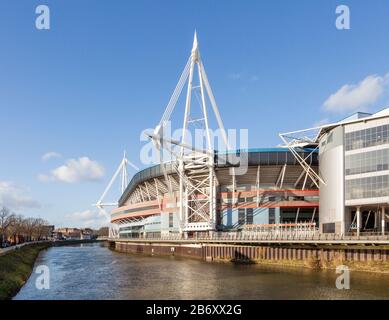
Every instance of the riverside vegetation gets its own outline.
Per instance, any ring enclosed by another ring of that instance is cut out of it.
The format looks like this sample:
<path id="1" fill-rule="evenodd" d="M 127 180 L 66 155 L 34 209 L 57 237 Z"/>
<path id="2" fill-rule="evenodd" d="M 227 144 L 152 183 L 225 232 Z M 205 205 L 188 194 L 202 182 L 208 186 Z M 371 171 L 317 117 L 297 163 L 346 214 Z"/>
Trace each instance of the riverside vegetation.
<path id="1" fill-rule="evenodd" d="M 13 250 L 1 256 L 0 257 L 0 300 L 9 300 L 18 292 L 28 279 L 32 272 L 35 261 L 40 251 L 47 248 L 52 244 L 48 243 L 38 243 L 24 246 Z"/>

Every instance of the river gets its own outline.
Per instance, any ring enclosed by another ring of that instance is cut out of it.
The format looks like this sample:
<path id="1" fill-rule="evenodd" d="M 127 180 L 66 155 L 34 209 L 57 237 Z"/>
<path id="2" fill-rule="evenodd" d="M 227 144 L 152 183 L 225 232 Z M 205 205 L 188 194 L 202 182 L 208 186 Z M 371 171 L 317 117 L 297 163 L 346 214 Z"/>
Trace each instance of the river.
<path id="1" fill-rule="evenodd" d="M 308 269 L 300 269 L 224 263 L 209 263 L 196 260 L 171 257 L 153 257 L 120 253 L 111 250 L 101 243 L 54 247 L 41 252 L 34 266 L 47 265 L 50 274 L 49 289 L 36 289 L 37 275 L 35 271 L 14 299 L 27 299 L 31 300 L 54 299 L 389 299 L 389 275 L 355 272 L 350 273 L 350 290 L 338 290 L 335 285 L 337 274 L 333 271 L 315 271 Z"/>

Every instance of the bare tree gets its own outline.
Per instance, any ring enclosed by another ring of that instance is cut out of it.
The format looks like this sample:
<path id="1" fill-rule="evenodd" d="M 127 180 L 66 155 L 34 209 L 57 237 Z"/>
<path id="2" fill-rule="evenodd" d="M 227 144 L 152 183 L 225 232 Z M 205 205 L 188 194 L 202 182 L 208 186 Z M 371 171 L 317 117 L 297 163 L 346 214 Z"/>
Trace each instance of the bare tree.
<path id="1" fill-rule="evenodd" d="M 46 238 L 50 236 L 50 232 L 48 226 L 48 222 L 45 220 L 40 218 L 36 218 L 38 219 L 35 219 L 35 225 L 33 233 L 34 239 L 37 240 L 44 238 Z"/>
<path id="2" fill-rule="evenodd" d="M 8 208 L 3 206 L 0 210 L 0 244 L 2 244 L 6 239 L 8 234 L 9 228 L 12 223 L 14 216 Z"/>
<path id="3" fill-rule="evenodd" d="M 21 240 L 21 238 L 24 234 L 25 229 L 24 222 L 24 217 L 21 215 L 14 215 L 9 229 L 10 229 L 9 233 L 10 235 L 13 239 L 13 243 L 15 244 L 20 242 Z"/>
<path id="4" fill-rule="evenodd" d="M 47 239 L 51 236 L 52 226 L 49 226 L 47 221 L 43 219 L 30 217 L 25 218 L 21 215 L 17 215 L 13 213 L 6 207 L 2 207 L 0 210 L 0 245 L 9 238 L 11 238 L 11 242 L 14 244 L 21 242 L 35 240 Z"/>
<path id="5" fill-rule="evenodd" d="M 36 234 L 37 220 L 36 218 L 27 218 L 25 219 L 24 220 L 24 224 L 26 236 L 28 241 L 30 241 L 34 239 L 34 235 Z"/>

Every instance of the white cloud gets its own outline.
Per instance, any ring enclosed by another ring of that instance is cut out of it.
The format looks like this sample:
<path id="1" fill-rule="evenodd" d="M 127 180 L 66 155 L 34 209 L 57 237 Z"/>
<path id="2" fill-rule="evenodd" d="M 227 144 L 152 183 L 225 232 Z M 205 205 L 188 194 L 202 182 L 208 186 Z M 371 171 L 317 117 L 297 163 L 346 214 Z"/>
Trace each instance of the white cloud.
<path id="1" fill-rule="evenodd" d="M 87 157 L 81 157 L 77 159 L 70 159 L 65 162 L 65 164 L 52 170 L 49 175 L 39 175 L 38 178 L 41 181 L 60 181 L 68 183 L 72 183 L 88 181 L 96 181 L 101 179 L 104 175 L 104 168 L 97 162 L 92 160 Z"/>
<path id="2" fill-rule="evenodd" d="M 66 216 L 70 221 L 72 225 L 82 228 L 88 228 L 86 227 L 97 229 L 101 227 L 108 226 L 109 224 L 109 217 L 104 214 L 103 212 L 99 211 L 88 210 L 84 210 L 84 211 L 75 212 L 67 215 Z"/>
<path id="3" fill-rule="evenodd" d="M 45 161 L 46 161 L 52 158 L 60 158 L 63 156 L 59 153 L 54 151 L 51 151 L 46 153 L 42 156 L 42 160 Z"/>
<path id="4" fill-rule="evenodd" d="M 29 196 L 28 191 L 24 188 L 16 185 L 12 182 L 4 181 L 0 181 L 0 205 L 8 207 L 11 209 L 15 210 L 29 208 L 39 208 L 40 206 L 39 202 L 35 201 Z"/>
<path id="5" fill-rule="evenodd" d="M 370 106 L 380 98 L 384 92 L 385 88 L 388 84 L 389 74 L 384 76 L 372 75 L 368 76 L 357 84 L 347 84 L 343 86 L 335 93 L 329 96 L 322 106 L 328 111 L 339 112 L 363 110 Z"/>

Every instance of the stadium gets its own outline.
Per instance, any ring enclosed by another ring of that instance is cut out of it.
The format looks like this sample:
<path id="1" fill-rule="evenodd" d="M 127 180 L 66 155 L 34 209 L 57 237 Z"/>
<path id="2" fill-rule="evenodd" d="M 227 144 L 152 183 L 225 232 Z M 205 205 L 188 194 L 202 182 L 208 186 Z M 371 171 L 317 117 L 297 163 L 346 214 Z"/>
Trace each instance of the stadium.
<path id="1" fill-rule="evenodd" d="M 216 231 L 234 232 L 247 231 L 310 230 L 316 230 L 319 213 L 319 197 L 317 176 L 318 168 L 318 151 L 314 148 L 299 148 L 289 149 L 285 147 L 235 150 L 229 147 L 230 143 L 202 62 L 195 33 L 191 54 L 161 120 L 152 133 L 147 134 L 155 149 L 160 156 L 158 164 L 136 173 L 128 184 L 126 166 L 129 162 L 125 157 L 97 205 L 101 210 L 105 204 L 102 200 L 118 175 L 122 170 L 122 195 L 117 203 L 107 204 L 117 206 L 111 212 L 111 236 L 122 238 L 155 238 L 176 235 L 188 237 L 211 234 Z M 175 141 L 164 134 L 180 95 L 187 82 L 184 118 L 181 141 Z M 195 122 L 202 122 L 205 144 L 204 148 L 199 149 L 187 144 L 186 135 L 190 135 L 191 125 Z M 226 148 L 221 151 L 216 149 L 211 137 L 210 121 L 211 113 L 215 118 L 222 142 Z M 199 119 L 193 120 L 194 109 L 193 96 L 197 96 L 201 113 Z M 167 150 L 171 157 L 168 161 L 164 161 L 162 155 Z M 193 84 L 196 73 L 198 85 Z"/>
<path id="2" fill-rule="evenodd" d="M 329 233 L 342 235 L 368 233 L 385 235 L 389 225 L 388 206 L 389 200 L 387 151 L 388 147 L 389 107 L 375 114 L 357 113 L 341 121 L 312 128 L 278 134 L 283 141 L 282 148 L 232 149 L 201 59 L 196 34 L 191 54 L 160 121 L 153 131 L 147 135 L 154 148 L 160 156 L 158 164 L 136 173 L 128 184 L 126 166 L 130 162 L 124 157 L 112 180 L 96 205 L 101 209 L 108 205 L 115 206 L 110 215 L 111 227 L 111 237 L 128 238 L 153 238 L 177 236 L 183 237 L 213 236 L 213 232 L 237 232 L 278 235 L 282 232 L 300 236 Z M 165 133 L 185 84 L 187 84 L 182 135 L 179 142 Z M 205 142 L 204 148 L 197 148 L 187 143 L 192 123 L 202 123 Z M 122 193 L 118 202 L 103 204 L 103 199 L 121 170 L 122 174 Z M 226 150 L 215 148 L 210 125 L 211 113 L 214 117 Z M 192 96 L 196 96 L 201 111 L 200 118 L 194 120 Z M 163 154 L 167 151 L 170 156 L 169 161 L 163 161 Z M 196 68 L 198 85 L 193 85 Z"/>
<path id="3" fill-rule="evenodd" d="M 284 148 L 274 148 L 272 149 L 261 149 L 247 150 L 248 168 L 246 174 L 233 177 L 230 173 L 231 166 L 224 164 L 224 157 L 216 155 L 215 159 L 216 193 L 215 214 L 186 216 L 180 228 L 180 222 L 179 175 L 170 164 L 166 166 L 167 181 L 172 187 L 173 195 L 171 199 L 162 168 L 159 164 L 139 172 L 132 178 L 120 200 L 118 208 L 113 210 L 111 216 L 112 222 L 119 225 L 120 238 L 139 237 L 157 237 L 180 232 L 180 229 L 191 234 L 193 227 L 198 232 L 243 230 L 248 227 L 259 225 L 263 227 L 273 228 L 303 223 L 315 224 L 318 220 L 319 193 L 317 188 L 308 176 L 291 152 Z M 301 150 L 300 155 L 309 161 L 313 169 L 317 171 L 318 165 L 317 153 L 310 150 Z M 219 158 L 222 158 L 222 164 L 219 164 Z M 200 196 L 196 193 L 193 198 Z"/>

